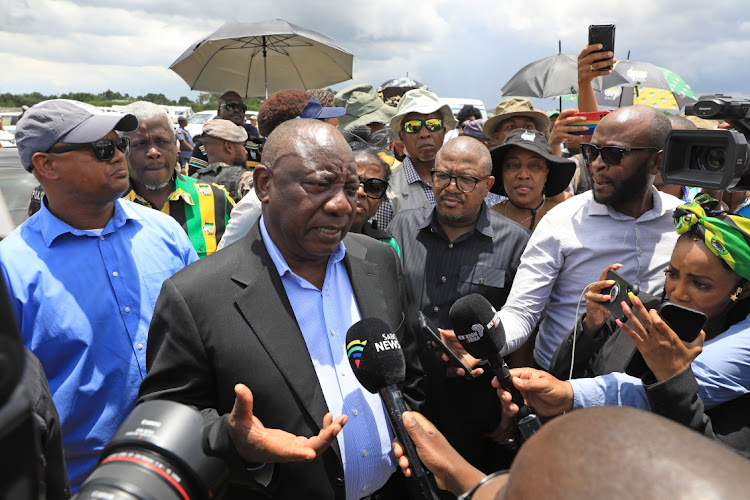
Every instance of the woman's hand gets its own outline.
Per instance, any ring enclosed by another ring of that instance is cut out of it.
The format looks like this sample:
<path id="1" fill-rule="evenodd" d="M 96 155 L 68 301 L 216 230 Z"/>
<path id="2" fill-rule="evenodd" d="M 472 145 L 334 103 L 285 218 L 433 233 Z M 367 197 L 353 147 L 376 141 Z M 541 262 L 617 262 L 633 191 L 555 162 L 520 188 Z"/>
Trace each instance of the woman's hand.
<path id="1" fill-rule="evenodd" d="M 628 319 L 627 325 L 617 320 L 618 326 L 627 333 L 641 353 L 658 382 L 664 381 L 685 370 L 702 351 L 702 347 L 705 337 L 705 332 L 701 331 L 697 338 L 689 343 L 683 342 L 673 330 L 668 326 L 654 309 L 647 311 L 641 301 L 634 295 L 630 294 L 629 298 L 633 304 L 633 310 L 623 301 L 622 306 L 624 312 Z M 635 315 L 634 310 L 640 316 L 641 320 Z"/>
<path id="2" fill-rule="evenodd" d="M 613 56 L 612 52 L 601 51 L 604 45 L 596 43 L 585 47 L 578 56 L 578 79 L 579 87 L 582 85 L 590 85 L 593 79 L 600 76 L 607 76 L 613 71 L 609 69 L 603 69 L 613 65 L 618 61 Z"/>
<path id="3" fill-rule="evenodd" d="M 601 293 L 602 290 L 615 284 L 614 280 L 606 280 L 607 273 L 611 270 L 619 270 L 623 265 L 618 263 L 608 266 L 602 273 L 599 281 L 589 286 L 585 295 L 586 301 L 586 316 L 583 321 L 583 330 L 586 335 L 593 337 L 603 326 L 611 314 L 609 310 L 603 305 L 612 299 L 611 295 Z"/>
<path id="4" fill-rule="evenodd" d="M 581 116 L 570 116 L 579 111 L 575 109 L 562 110 L 550 133 L 548 141 L 553 152 L 556 156 L 561 156 L 561 146 L 565 140 L 575 140 L 581 134 L 587 130 L 586 126 L 575 125 L 581 121 L 585 121 L 585 118 Z"/>
<path id="5" fill-rule="evenodd" d="M 569 382 L 561 381 L 545 371 L 528 368 L 515 368 L 510 370 L 513 385 L 521 392 L 526 404 L 534 408 L 539 416 L 555 416 L 571 410 L 573 406 L 573 390 Z M 491 383 L 496 389 L 503 408 L 503 418 L 514 416 L 519 411 L 519 407 L 512 402 L 512 394 L 502 388 L 496 376 Z"/>

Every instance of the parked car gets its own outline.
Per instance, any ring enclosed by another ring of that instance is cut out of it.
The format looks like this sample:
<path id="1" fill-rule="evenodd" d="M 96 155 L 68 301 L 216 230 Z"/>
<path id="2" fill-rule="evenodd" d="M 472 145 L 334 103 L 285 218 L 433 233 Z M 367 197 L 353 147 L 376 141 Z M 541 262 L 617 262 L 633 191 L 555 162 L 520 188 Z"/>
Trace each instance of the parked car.
<path id="1" fill-rule="evenodd" d="M 185 129 L 190 133 L 193 138 L 197 137 L 202 135 L 202 128 L 205 123 L 215 118 L 218 114 L 216 110 L 212 111 L 201 111 L 194 114 L 188 119 L 188 124 Z"/>
<path id="2" fill-rule="evenodd" d="M 17 148 L 0 148 L 0 188 L 12 222 L 13 226 L 19 225 L 28 218 L 28 207 L 32 191 L 39 184 L 35 177 L 24 169 L 21 165 L 20 158 Z M 2 232 L 7 232 L 7 217 L 3 213 Z M 5 211 L 3 206 L 0 211 Z"/>
<path id="3" fill-rule="evenodd" d="M 16 146 L 15 137 L 14 133 L 8 131 L 0 130 L 0 146 L 3 148 L 15 148 Z M 13 128 L 15 129 L 15 125 Z"/>
<path id="4" fill-rule="evenodd" d="M 3 127 L 5 131 L 11 134 L 15 134 L 16 124 L 21 115 L 21 112 L 2 112 L 0 115 L 0 120 L 2 120 Z"/>

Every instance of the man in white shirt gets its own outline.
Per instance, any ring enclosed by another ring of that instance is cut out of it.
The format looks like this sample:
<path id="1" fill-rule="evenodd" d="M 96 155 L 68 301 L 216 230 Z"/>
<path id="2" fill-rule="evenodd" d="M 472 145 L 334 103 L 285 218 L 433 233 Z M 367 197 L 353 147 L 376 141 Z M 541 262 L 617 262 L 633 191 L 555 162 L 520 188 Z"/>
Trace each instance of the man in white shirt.
<path id="1" fill-rule="evenodd" d="M 564 336 L 575 324 L 578 304 L 587 285 L 597 280 L 604 269 L 610 264 L 621 263 L 620 274 L 649 293 L 658 294 L 663 286 L 662 270 L 666 267 L 677 238 L 672 218 L 673 210 L 681 203 L 679 199 L 656 190 L 651 184 L 661 164 L 663 144 L 671 127 L 669 120 L 659 111 L 646 106 L 631 106 L 617 109 L 605 117 L 596 128 L 589 145 L 583 143 L 582 148 L 593 177 L 592 190 L 568 200 L 548 212 L 536 228 L 523 255 L 508 299 L 500 314 L 506 332 L 507 344 L 502 354 L 515 351 L 528 339 L 541 318 L 534 354 L 535 362 L 544 369 L 548 368 L 552 357 Z"/>

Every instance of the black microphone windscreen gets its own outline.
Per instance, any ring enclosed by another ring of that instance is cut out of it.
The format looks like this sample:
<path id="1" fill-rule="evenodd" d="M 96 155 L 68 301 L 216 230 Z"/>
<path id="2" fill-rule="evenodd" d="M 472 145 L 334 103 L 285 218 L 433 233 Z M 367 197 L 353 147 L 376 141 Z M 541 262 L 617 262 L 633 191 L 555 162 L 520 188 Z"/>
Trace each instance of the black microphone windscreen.
<path id="1" fill-rule="evenodd" d="M 404 382 L 406 370 L 404 356 L 399 342 L 389 325 L 379 318 L 365 318 L 352 325 L 347 332 L 346 339 L 346 353 L 353 372 L 363 387 L 371 393 L 376 393 L 381 389 L 389 385 Z"/>
<path id="2" fill-rule="evenodd" d="M 494 320 L 495 310 L 486 298 L 478 294 L 470 294 L 459 299 L 452 305 L 449 314 L 454 331 L 462 345 L 473 357 L 480 359 L 499 352 L 505 346 L 505 335 L 503 327 L 499 320 Z"/>

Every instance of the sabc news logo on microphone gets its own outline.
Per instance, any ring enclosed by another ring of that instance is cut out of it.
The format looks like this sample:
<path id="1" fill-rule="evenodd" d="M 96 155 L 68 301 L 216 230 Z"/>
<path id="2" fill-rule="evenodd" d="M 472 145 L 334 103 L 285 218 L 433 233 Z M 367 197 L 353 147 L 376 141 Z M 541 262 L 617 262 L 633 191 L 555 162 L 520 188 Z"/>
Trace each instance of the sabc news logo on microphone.
<path id="1" fill-rule="evenodd" d="M 347 356 L 353 361 L 357 368 L 359 368 L 362 356 L 368 341 L 364 341 L 356 339 L 348 343 L 346 347 L 347 351 Z M 401 347 L 395 334 L 393 333 L 382 334 L 382 340 L 371 344 L 374 345 L 375 353 L 379 352 L 396 349 L 401 351 Z"/>

